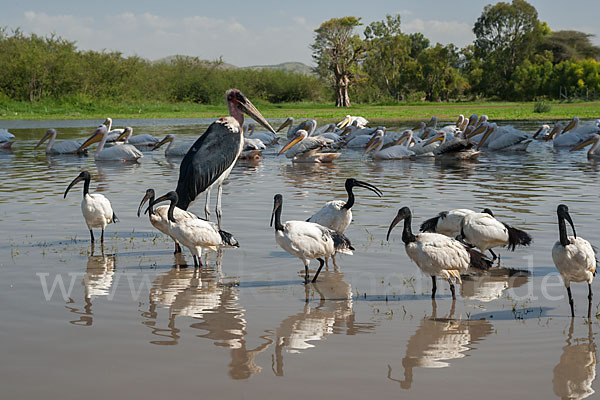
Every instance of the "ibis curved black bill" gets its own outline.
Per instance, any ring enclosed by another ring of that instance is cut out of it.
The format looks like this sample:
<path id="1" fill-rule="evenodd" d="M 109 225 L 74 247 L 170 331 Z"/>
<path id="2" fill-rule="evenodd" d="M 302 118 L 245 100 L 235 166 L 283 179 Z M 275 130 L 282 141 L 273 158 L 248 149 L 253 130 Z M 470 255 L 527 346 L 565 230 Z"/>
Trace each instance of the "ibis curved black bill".
<path id="1" fill-rule="evenodd" d="M 375 193 L 380 197 L 382 197 L 383 193 L 377 187 L 366 182 L 362 181 L 355 180 L 354 185 L 355 186 L 356 186 L 368 189 Z"/>
<path id="2" fill-rule="evenodd" d="M 148 208 L 145 213 L 149 211 L 151 209 L 152 205 L 152 200 L 154 199 L 155 193 L 153 189 L 147 189 L 147 190 L 138 208 L 137 215 L 139 218 L 140 216 L 141 210 L 143 206 L 146 202 L 150 200 L 150 204 Z"/>

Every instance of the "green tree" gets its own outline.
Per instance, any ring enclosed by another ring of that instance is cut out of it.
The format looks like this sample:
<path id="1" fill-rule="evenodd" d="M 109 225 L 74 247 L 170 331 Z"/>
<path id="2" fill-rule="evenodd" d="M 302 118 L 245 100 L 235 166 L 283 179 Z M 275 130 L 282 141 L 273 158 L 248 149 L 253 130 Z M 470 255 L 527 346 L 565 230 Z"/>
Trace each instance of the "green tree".
<path id="1" fill-rule="evenodd" d="M 474 44 L 475 53 L 477 57 L 484 61 L 483 66 L 485 80 L 484 85 L 487 90 L 487 94 L 498 94 L 505 97 L 509 94 L 511 77 L 518 65 L 533 55 L 536 46 L 544 33 L 544 25 L 539 21 L 536 9 L 524 0 L 513 0 L 512 3 L 500 2 L 494 5 L 487 5 L 474 25 L 473 31 L 476 37 Z"/>
<path id="2" fill-rule="evenodd" d="M 444 46 L 438 43 L 435 47 L 429 48 L 424 50 L 419 54 L 418 61 L 422 68 L 421 72 L 422 74 L 420 86 L 425 93 L 427 100 L 432 101 L 447 100 L 450 96 L 451 91 L 458 86 L 460 79 L 458 72 L 452 65 L 455 64 L 458 57 L 457 51 L 454 45 Z"/>
<path id="3" fill-rule="evenodd" d="M 359 62 L 363 59 L 365 49 L 363 43 L 354 31 L 356 27 L 361 25 L 360 18 L 350 17 L 334 18 L 322 23 L 320 27 L 315 30 L 315 40 L 311 47 L 313 52 L 312 56 L 318 66 L 314 70 L 322 77 L 330 80 L 335 90 L 337 107 L 347 107 L 351 106 L 348 90 L 357 71 Z"/>
<path id="4" fill-rule="evenodd" d="M 600 47 L 594 45 L 590 40 L 594 35 L 572 30 L 564 30 L 560 31 L 552 32 L 545 37 L 538 47 L 540 52 L 547 50 L 553 52 L 553 60 L 554 64 L 574 58 L 579 59 L 592 58 L 596 60 L 600 60 Z"/>

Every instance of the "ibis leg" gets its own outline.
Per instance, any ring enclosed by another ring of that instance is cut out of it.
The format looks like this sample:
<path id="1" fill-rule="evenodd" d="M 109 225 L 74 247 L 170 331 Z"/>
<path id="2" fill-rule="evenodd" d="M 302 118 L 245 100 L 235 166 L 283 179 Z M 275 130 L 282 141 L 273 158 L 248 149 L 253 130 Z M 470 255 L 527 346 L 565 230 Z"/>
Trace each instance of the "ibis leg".
<path id="1" fill-rule="evenodd" d="M 222 186 L 220 185 L 219 184 L 218 189 L 216 207 L 216 212 L 218 225 L 218 229 L 221 230 L 221 221 L 222 213 L 221 206 L 222 190 Z"/>
<path id="2" fill-rule="evenodd" d="M 452 299 L 455 300 L 456 300 L 455 289 L 455 285 L 450 281 L 449 281 L 451 293 L 452 295 Z"/>
<path id="3" fill-rule="evenodd" d="M 573 301 L 570 287 L 567 287 L 567 290 L 569 302 L 571 310 L 571 316 L 574 317 L 574 305 Z"/>
<path id="4" fill-rule="evenodd" d="M 309 264 L 307 261 L 304 266 L 305 266 L 305 284 L 308 284 L 309 280 Z"/>
<path id="5" fill-rule="evenodd" d="M 205 213 L 205 216 L 206 220 L 209 220 L 210 214 L 209 206 L 210 198 L 210 189 L 206 191 L 205 210 L 204 208 Z"/>
<path id="6" fill-rule="evenodd" d="M 313 283 L 316 282 L 318 276 L 325 262 L 322 258 L 317 258 L 317 259 L 320 263 L 320 265 L 315 275 L 312 280 Z"/>
<path id="7" fill-rule="evenodd" d="M 591 317 L 591 310 L 593 293 L 592 292 L 591 283 L 588 283 L 588 319 L 592 318 Z"/>
<path id="8" fill-rule="evenodd" d="M 493 258 L 492 257 L 492 261 L 494 261 L 498 258 L 494 251 L 491 249 L 487 250 L 489 251 Z"/>
<path id="9" fill-rule="evenodd" d="M 436 289 L 437 291 L 436 276 L 434 275 L 431 276 L 432 280 L 432 299 L 435 299 Z"/>
<path id="10" fill-rule="evenodd" d="M 102 229 L 101 236 L 101 245 L 103 245 L 104 241 L 104 229 Z"/>
<path id="11" fill-rule="evenodd" d="M 331 256 L 334 267 L 334 269 L 336 272 L 339 268 L 339 267 L 336 262 L 335 258 L 335 254 Z"/>
<path id="12" fill-rule="evenodd" d="M 194 254 L 193 256 L 194 266 L 196 268 L 198 267 L 198 263 L 197 258 Z"/>
<path id="13" fill-rule="evenodd" d="M 92 229 L 90 229 L 89 231 L 90 233 L 91 241 L 92 245 L 95 241 L 94 235 Z"/>
<path id="14" fill-rule="evenodd" d="M 176 240 L 175 242 L 175 249 L 174 254 L 177 254 L 182 252 L 182 250 L 178 242 Z"/>

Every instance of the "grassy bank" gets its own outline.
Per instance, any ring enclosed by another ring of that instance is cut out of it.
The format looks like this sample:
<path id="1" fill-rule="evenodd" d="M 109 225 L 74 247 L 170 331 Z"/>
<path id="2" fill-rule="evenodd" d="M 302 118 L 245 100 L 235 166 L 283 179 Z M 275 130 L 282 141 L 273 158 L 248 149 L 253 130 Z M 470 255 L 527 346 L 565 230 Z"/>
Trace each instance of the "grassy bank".
<path id="1" fill-rule="evenodd" d="M 464 103 L 425 103 L 385 105 L 356 105 L 347 109 L 336 108 L 329 104 L 291 103 L 281 104 L 255 103 L 266 118 L 283 118 L 290 116 L 297 118 L 314 118 L 324 120 L 339 120 L 348 114 L 365 116 L 373 122 L 387 123 L 422 120 L 434 115 L 443 120 L 454 120 L 458 114 L 487 114 L 492 120 L 516 120 L 521 119 L 546 120 L 566 119 L 576 116 L 583 118 L 600 118 L 600 102 L 576 103 L 550 103 L 552 109 L 545 113 L 534 113 L 534 102 L 519 103 L 515 102 L 466 102 Z M 193 103 L 164 103 L 154 102 L 140 103 L 94 102 L 74 103 L 40 102 L 36 103 L 0 101 L 0 119 L 101 119 L 108 116 L 115 118 L 213 118 L 227 114 L 225 105 L 205 105 Z"/>

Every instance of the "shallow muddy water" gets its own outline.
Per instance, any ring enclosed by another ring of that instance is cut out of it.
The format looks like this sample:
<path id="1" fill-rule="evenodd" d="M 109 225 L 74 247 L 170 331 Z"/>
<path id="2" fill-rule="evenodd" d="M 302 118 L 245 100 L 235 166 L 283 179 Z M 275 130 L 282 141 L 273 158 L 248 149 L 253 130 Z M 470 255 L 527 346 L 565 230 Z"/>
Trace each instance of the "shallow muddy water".
<path id="1" fill-rule="evenodd" d="M 0 128 L 9 127 L 18 139 L 12 151 L 0 151 L 0 344 L 2 348 L 0 383 L 4 398 L 60 398 L 69 399 L 198 397 L 243 398 L 325 397 L 330 398 L 513 398 L 594 397 L 598 319 L 586 325 L 587 284 L 572 284 L 577 318 L 570 319 L 566 292 L 552 263 L 551 247 L 558 238 L 556 205 L 568 203 L 579 235 L 598 245 L 600 166 L 587 160 L 583 152 L 554 151 L 548 143 L 532 143 L 527 154 L 485 154 L 478 162 L 449 165 L 430 160 L 374 162 L 349 149 L 332 165 L 295 165 L 272 149 L 259 162 L 240 162 L 225 183 L 223 198 L 223 227 L 238 239 L 242 247 L 208 254 L 205 269 L 195 271 L 190 254 L 174 257 L 172 241 L 153 229 L 147 218 L 135 214 L 147 187 L 161 194 L 176 187 L 180 159 L 166 159 L 162 152 L 146 152 L 138 164 L 96 162 L 90 157 L 48 156 L 34 146 L 48 126 L 57 128 L 64 138 L 85 137 L 99 121 L 0 121 Z M 447 284 L 439 280 L 437 302 L 430 300 L 431 283 L 406 256 L 399 227 L 386 243 L 387 227 L 402 205 L 413 209 L 413 228 L 438 212 L 455 208 L 492 209 L 498 219 L 532 233 L 534 245 L 512 252 L 499 248 L 502 267 L 529 270 L 532 276 L 486 276 L 464 281 L 453 306 Z M 346 232 L 356 248 L 355 255 L 337 257 L 341 269 L 323 271 L 317 284 L 302 285 L 303 265 L 278 247 L 269 224 L 274 193 L 284 194 L 283 220 L 304 220 L 329 200 L 346 198 L 342 183 L 351 176 L 378 186 L 385 194 L 380 200 L 372 192 L 357 188 L 353 222 Z M 71 180 L 84 168 L 92 174 L 91 191 L 106 194 L 121 222 L 107 227 L 104 255 L 97 244 L 93 254 L 80 208 L 82 184 L 72 189 L 65 200 L 62 194 Z M 131 123 L 135 133 L 176 134 L 178 142 L 195 140 L 210 120 L 115 121 L 115 127 Z M 600 287 L 594 281 L 593 315 L 599 309 Z M 204 198 L 189 209 L 203 216 Z M 521 121 L 518 126 L 533 132 L 535 125 Z"/>

